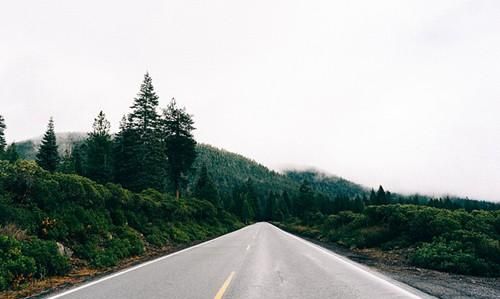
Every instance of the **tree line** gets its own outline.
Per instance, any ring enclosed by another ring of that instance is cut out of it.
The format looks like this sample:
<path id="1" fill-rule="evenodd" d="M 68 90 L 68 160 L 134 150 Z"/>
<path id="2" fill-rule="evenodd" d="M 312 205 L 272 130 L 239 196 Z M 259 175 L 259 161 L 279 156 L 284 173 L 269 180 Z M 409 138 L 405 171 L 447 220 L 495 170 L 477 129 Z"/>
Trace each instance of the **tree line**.
<path id="1" fill-rule="evenodd" d="M 93 123 L 92 130 L 83 143 L 75 145 L 71 150 L 60 156 L 56 139 L 54 119 L 50 119 L 36 156 L 36 162 L 44 169 L 51 172 L 73 173 L 87 177 L 99 183 L 115 182 L 132 191 L 139 191 L 152 188 L 161 192 L 170 191 L 176 192 L 176 197 L 180 198 L 180 192 L 186 184 L 186 174 L 190 169 L 196 156 L 195 148 L 196 144 L 192 133 L 194 129 L 194 122 L 191 115 L 187 113 L 186 109 L 178 106 L 174 98 L 170 102 L 166 108 L 159 110 L 159 98 L 154 89 L 151 77 L 147 72 L 131 107 L 131 112 L 124 116 L 121 120 L 118 133 L 113 136 L 110 132 L 110 124 L 104 112 L 100 111 Z M 6 127 L 3 116 L 0 120 L 0 157 L 7 160 L 12 161 L 19 159 L 14 143 L 6 147 L 4 131 Z"/>

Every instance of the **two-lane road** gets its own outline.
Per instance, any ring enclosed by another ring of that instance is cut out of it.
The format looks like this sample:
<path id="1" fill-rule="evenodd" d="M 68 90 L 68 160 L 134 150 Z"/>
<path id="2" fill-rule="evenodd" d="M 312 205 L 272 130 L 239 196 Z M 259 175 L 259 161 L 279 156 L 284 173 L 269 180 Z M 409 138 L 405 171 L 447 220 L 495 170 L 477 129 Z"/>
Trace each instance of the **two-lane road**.
<path id="1" fill-rule="evenodd" d="M 341 298 L 430 298 L 408 286 L 393 281 L 316 245 L 287 233 L 267 223 L 257 223 L 221 237 L 164 257 L 157 259 L 52 296 L 49 298 L 78 299 L 82 298 L 104 299 L 116 298 L 181 299 L 198 298 L 202 299 L 223 298 L 248 299 L 298 298 L 304 299 Z"/>

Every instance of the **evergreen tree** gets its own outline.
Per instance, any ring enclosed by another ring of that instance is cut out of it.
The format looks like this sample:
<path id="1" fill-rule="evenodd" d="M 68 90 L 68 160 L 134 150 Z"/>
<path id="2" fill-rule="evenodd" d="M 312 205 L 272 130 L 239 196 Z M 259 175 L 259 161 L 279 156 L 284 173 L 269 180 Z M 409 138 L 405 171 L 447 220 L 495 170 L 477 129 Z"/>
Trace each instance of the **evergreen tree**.
<path id="1" fill-rule="evenodd" d="M 132 129 L 128 119 L 124 116 L 120 123 L 119 131 L 114 138 L 113 147 L 113 176 L 116 183 L 120 184 L 125 188 L 132 190 L 138 190 L 142 188 L 138 184 L 139 180 L 138 176 L 140 175 L 138 169 L 137 162 L 137 154 L 139 138 L 135 130 Z"/>
<path id="2" fill-rule="evenodd" d="M 36 156 L 36 162 L 43 168 L 48 171 L 53 172 L 56 170 L 60 160 L 58 152 L 58 146 L 56 142 L 56 137 L 54 129 L 54 124 L 52 116 L 49 121 L 48 127 L 46 132 L 42 139 L 40 147 L 38 152 Z"/>
<path id="3" fill-rule="evenodd" d="M 369 200 L 368 200 L 370 205 L 374 205 L 377 204 L 377 196 L 373 188 L 372 188 L 370 192 Z"/>
<path id="4" fill-rule="evenodd" d="M 5 132 L 6 126 L 5 121 L 2 115 L 0 115 L 0 159 L 2 159 L 5 153 L 6 149 L 6 143 Z"/>
<path id="5" fill-rule="evenodd" d="M 9 161 L 9 162 L 13 163 L 20 159 L 20 157 L 17 151 L 17 148 L 15 143 L 11 143 L 7 148 L 4 154 L 4 159 Z"/>
<path id="6" fill-rule="evenodd" d="M 386 194 L 382 186 L 379 186 L 379 188 L 376 194 L 375 200 L 375 204 L 380 205 L 386 204 Z"/>
<path id="7" fill-rule="evenodd" d="M 217 207 L 221 206 L 218 192 L 216 187 L 209 175 L 206 165 L 203 165 L 200 171 L 200 174 L 195 186 L 194 195 L 197 198 L 207 200 L 211 202 Z"/>
<path id="8" fill-rule="evenodd" d="M 127 120 L 127 149 L 132 151 L 133 155 L 127 155 L 130 161 L 117 161 L 119 164 L 123 162 L 129 164 L 130 170 L 137 174 L 132 177 L 129 186 L 132 190 L 138 191 L 149 188 L 153 188 L 160 191 L 165 190 L 165 173 L 164 169 L 165 161 L 164 147 L 161 136 L 161 124 L 160 117 L 157 111 L 159 102 L 158 97 L 155 92 L 150 75 L 146 73 L 142 84 L 140 90 L 131 107 L 132 111 Z"/>
<path id="9" fill-rule="evenodd" d="M 180 195 L 180 189 L 186 181 L 185 174 L 191 167 L 196 157 L 196 142 L 193 137 L 192 132 L 195 128 L 193 126 L 194 122 L 191 115 L 186 112 L 185 108 L 181 108 L 177 107 L 175 99 L 172 99 L 168 107 L 164 111 L 164 128 L 166 150 L 167 162 L 167 173 L 175 191 L 177 199 Z"/>
<path id="10" fill-rule="evenodd" d="M 81 176 L 85 175 L 84 174 L 84 168 L 82 158 L 81 150 L 81 146 L 75 146 L 71 153 L 71 159 L 73 163 L 75 173 Z"/>
<path id="11" fill-rule="evenodd" d="M 106 118 L 104 113 L 101 110 L 96 118 L 94 119 L 93 130 L 89 135 L 86 141 L 86 155 L 87 159 L 86 164 L 86 176 L 100 183 L 105 183 L 111 181 L 112 171 L 112 164 L 111 166 L 112 158 L 112 144 L 110 132 L 110 123 Z"/>

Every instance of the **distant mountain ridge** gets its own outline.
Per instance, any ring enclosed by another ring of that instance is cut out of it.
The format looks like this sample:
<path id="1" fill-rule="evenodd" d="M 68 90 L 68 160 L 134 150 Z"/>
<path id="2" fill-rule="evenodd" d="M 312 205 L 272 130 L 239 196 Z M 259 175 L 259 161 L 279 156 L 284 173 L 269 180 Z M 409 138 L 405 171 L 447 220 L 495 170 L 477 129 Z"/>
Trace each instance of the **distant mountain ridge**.
<path id="1" fill-rule="evenodd" d="M 58 146 L 59 146 L 59 153 L 63 155 L 66 150 L 71 150 L 75 143 L 79 143 L 86 139 L 88 133 L 78 132 L 62 132 L 56 134 Z M 27 140 L 21 141 L 16 143 L 17 150 L 21 157 L 21 158 L 29 160 L 34 160 L 39 147 L 41 142 L 42 136 L 38 136 Z"/>
<path id="2" fill-rule="evenodd" d="M 309 169 L 304 171 L 290 170 L 285 170 L 281 173 L 274 171 L 255 161 L 238 154 L 206 144 L 197 144 L 197 151 L 198 155 L 189 178 L 188 187 L 192 188 L 198 176 L 197 171 L 205 164 L 221 195 L 230 196 L 235 187 L 243 185 L 249 180 L 255 185 L 256 191 L 262 195 L 270 191 L 279 192 L 286 191 L 294 194 L 299 188 L 301 183 L 305 180 L 309 182 L 313 190 L 332 198 L 342 193 L 352 196 L 367 193 L 366 189 L 359 185 L 336 176 L 326 174 L 317 170 Z M 56 133 L 60 153 L 62 154 L 67 150 L 71 150 L 75 144 L 83 141 L 87 137 L 87 133 L 77 132 Z M 16 143 L 18 151 L 22 159 L 34 160 L 42 137 L 38 137 Z"/>

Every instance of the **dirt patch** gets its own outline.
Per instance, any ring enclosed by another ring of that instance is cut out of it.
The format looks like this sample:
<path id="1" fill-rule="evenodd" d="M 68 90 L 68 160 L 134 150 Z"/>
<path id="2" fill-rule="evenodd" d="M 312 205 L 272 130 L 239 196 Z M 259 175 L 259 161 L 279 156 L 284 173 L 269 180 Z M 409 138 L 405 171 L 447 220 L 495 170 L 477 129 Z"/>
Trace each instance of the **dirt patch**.
<path id="1" fill-rule="evenodd" d="M 359 263 L 375 268 L 379 272 L 398 281 L 402 282 L 430 295 L 444 299 L 459 299 L 464 298 L 483 299 L 500 298 L 500 278 L 480 277 L 447 273 L 411 266 L 406 258 L 406 254 L 403 250 L 385 251 L 377 249 L 349 249 L 335 244 L 320 242 L 316 240 L 308 239 L 309 241 L 322 246 Z"/>

